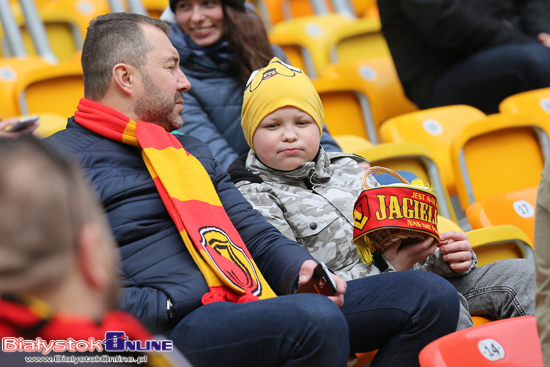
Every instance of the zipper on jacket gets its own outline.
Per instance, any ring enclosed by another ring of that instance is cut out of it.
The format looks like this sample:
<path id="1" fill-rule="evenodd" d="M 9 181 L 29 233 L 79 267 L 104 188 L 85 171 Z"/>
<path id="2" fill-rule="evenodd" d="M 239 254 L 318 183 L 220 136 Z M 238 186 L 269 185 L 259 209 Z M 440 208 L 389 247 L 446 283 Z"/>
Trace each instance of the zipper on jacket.
<path id="1" fill-rule="evenodd" d="M 168 318 L 170 321 L 173 317 L 174 309 L 173 310 L 173 305 L 170 299 L 171 298 L 167 298 L 167 310 Z"/>

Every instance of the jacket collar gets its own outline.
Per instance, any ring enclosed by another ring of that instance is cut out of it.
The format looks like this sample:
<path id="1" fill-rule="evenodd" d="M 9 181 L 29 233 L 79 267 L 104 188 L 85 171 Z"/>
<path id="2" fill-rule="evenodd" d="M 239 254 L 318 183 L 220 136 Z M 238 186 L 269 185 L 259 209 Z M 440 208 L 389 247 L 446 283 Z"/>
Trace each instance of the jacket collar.
<path id="1" fill-rule="evenodd" d="M 328 182 L 332 174 L 331 165 L 331 161 L 335 158 L 351 155 L 344 153 L 326 153 L 321 146 L 314 161 L 304 163 L 303 165 L 292 171 L 280 171 L 267 166 L 259 160 L 254 151 L 250 150 L 246 160 L 246 166 L 248 170 L 255 174 L 260 176 L 264 181 L 273 182 L 284 184 L 296 184 L 297 181 L 302 181 L 307 178 L 314 184 L 322 184 Z"/>

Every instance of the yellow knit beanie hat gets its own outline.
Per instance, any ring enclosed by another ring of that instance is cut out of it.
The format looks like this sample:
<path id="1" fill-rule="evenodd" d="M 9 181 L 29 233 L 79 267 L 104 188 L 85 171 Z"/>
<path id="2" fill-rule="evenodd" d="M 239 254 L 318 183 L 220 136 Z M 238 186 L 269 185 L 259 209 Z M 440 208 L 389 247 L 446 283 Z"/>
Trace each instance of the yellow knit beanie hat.
<path id="1" fill-rule="evenodd" d="M 280 108 L 287 106 L 295 107 L 310 115 L 314 120 L 322 133 L 324 117 L 323 107 L 319 96 L 312 82 L 302 70 L 284 63 L 275 56 L 266 67 L 253 72 L 248 80 L 245 91 L 241 117 L 241 123 L 246 141 L 253 150 L 253 136 L 260 123 L 267 115 Z"/>

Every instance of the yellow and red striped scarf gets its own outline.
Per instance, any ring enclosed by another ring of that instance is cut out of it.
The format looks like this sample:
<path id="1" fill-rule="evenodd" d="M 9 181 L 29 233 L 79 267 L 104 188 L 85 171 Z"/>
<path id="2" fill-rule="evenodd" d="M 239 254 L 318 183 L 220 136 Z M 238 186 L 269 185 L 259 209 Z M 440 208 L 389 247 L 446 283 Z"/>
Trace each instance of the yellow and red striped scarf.
<path id="1" fill-rule="evenodd" d="M 175 136 L 156 124 L 139 121 L 135 122 L 123 114 L 99 103 L 82 98 L 75 114 L 75 121 L 82 126 L 109 139 L 141 148 L 144 161 L 153 179 L 162 200 L 177 228 L 188 250 L 204 276 L 211 291 L 202 297 L 203 304 L 219 301 L 243 302 L 274 297 L 275 295 L 263 277 L 238 233 L 226 213 L 208 174 L 200 162 L 186 151 Z"/>

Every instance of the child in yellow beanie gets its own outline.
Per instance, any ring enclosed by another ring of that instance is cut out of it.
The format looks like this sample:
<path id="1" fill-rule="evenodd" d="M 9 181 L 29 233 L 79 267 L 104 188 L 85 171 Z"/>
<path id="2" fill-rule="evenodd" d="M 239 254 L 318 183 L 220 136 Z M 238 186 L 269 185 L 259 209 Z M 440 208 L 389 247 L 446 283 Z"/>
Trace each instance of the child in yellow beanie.
<path id="1" fill-rule="evenodd" d="M 359 164 L 366 161 L 358 156 L 344 153 L 326 153 L 320 145 L 324 113 L 320 98 L 309 78 L 300 69 L 287 65 L 275 57 L 265 68 L 256 71 L 251 75 L 245 90 L 241 121 L 245 137 L 251 149 L 248 154 L 235 161 L 228 169 L 234 183 L 248 201 L 285 235 L 305 248 L 319 261 L 324 263 L 346 281 L 380 273 L 401 270 L 424 270 L 436 273 L 450 279 L 460 294 L 472 294 L 480 286 L 489 288 L 501 285 L 516 290 L 520 307 L 511 299 L 502 298 L 495 304 L 491 294 L 476 299 L 476 307 L 469 310 L 478 314 L 490 314 L 497 319 L 534 313 L 534 287 L 534 266 L 517 258 L 512 264 L 498 262 L 476 269 L 477 260 L 465 232 L 451 231 L 440 234 L 440 245 L 431 237 L 424 241 L 401 248 L 398 241 L 386 249 L 383 254 L 376 254 L 371 264 L 363 263 L 352 242 L 354 223 L 353 213 L 354 205 L 362 190 L 361 179 L 365 170 Z M 464 297 L 458 329 L 473 325 Z M 488 274 L 480 284 L 475 283 L 478 273 Z M 505 277 L 497 280 L 495 274 L 509 274 Z M 508 266 L 513 266 L 518 272 L 509 272 Z"/>

